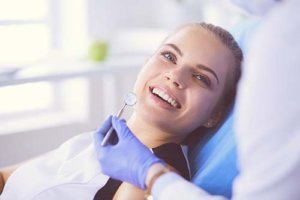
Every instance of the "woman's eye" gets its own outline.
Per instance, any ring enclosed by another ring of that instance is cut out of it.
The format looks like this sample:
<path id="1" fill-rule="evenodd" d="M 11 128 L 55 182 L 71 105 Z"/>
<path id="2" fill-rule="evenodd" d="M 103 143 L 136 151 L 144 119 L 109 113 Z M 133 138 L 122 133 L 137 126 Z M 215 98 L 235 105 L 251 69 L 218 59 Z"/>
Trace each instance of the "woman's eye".
<path id="1" fill-rule="evenodd" d="M 208 87 L 212 86 L 211 85 L 211 82 L 209 78 L 207 76 L 198 74 L 195 74 L 194 77 L 198 80 L 202 82 Z"/>
<path id="2" fill-rule="evenodd" d="M 169 52 L 163 52 L 162 55 L 164 57 L 168 60 L 175 64 L 176 64 L 177 60 L 176 56 L 173 54 Z"/>

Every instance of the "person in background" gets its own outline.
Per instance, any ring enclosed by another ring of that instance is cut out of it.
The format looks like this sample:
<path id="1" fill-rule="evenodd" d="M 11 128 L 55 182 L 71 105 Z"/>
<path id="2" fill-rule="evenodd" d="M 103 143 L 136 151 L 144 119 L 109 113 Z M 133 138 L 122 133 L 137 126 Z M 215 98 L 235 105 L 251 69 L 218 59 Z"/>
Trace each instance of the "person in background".
<path id="1" fill-rule="evenodd" d="M 134 139 L 138 138 L 148 151 L 142 156 L 140 161 L 149 166 L 153 163 L 160 163 L 175 170 L 188 180 L 190 179 L 188 163 L 185 156 L 182 144 L 184 140 L 192 134 L 201 134 L 202 127 L 211 128 L 218 125 L 230 109 L 235 98 L 237 84 L 241 71 L 242 52 L 230 33 L 219 27 L 204 23 L 196 23 L 183 26 L 171 33 L 162 43 L 157 50 L 145 63 L 136 80 L 135 89 L 137 100 L 134 111 L 127 124 L 115 117 L 109 117 L 95 135 L 97 144 L 93 144 L 93 133 L 83 134 L 69 140 L 56 150 L 25 164 L 17 169 L 9 176 L 5 176 L 6 183 L 0 199 L 6 200 L 15 199 L 104 199 L 144 199 L 145 182 L 139 182 L 136 188 L 133 182 L 121 182 L 103 174 L 102 164 L 113 168 L 118 164 L 104 163 L 100 162 L 100 168 L 98 160 L 101 156 L 96 154 L 96 148 L 101 147 L 100 142 L 112 123 L 117 132 L 130 132 L 126 125 L 135 133 Z M 147 176 L 143 170 L 138 170 L 139 176 L 143 177 Z M 124 143 L 126 151 L 119 154 L 130 151 L 131 147 Z M 112 142 L 121 145 L 123 140 L 115 141 L 112 138 Z M 153 154 L 158 155 L 149 160 L 148 156 Z M 114 155 L 117 161 L 122 156 Z M 131 165 L 130 158 L 127 163 Z"/>
<path id="2" fill-rule="evenodd" d="M 300 40 L 298 36 L 300 29 L 300 16 L 299 12 L 300 0 L 255 0 L 251 1 L 235 0 L 237 4 L 254 14 L 262 16 L 263 20 L 249 43 L 245 56 L 244 67 L 245 71 L 240 84 L 236 108 L 236 136 L 240 173 L 234 182 L 232 199 L 244 200 L 295 199 L 300 199 L 299 185 L 300 181 L 300 128 L 299 124 L 300 108 L 299 76 L 300 72 Z M 136 139 L 124 123 L 119 123 L 115 121 L 113 125 L 118 133 L 120 140 L 118 144 L 105 147 L 97 146 L 100 163 L 110 163 L 111 165 L 102 165 L 103 171 L 114 178 L 130 182 L 138 186 L 145 182 L 149 193 L 151 193 L 154 199 L 195 199 L 212 200 L 225 199 L 225 197 L 212 195 L 184 179 L 162 162 L 156 162 L 153 154 L 150 154 L 148 149 Z M 115 157 L 120 152 L 124 152 L 127 157 Z M 124 147 L 130 146 L 130 151 Z M 146 176 L 139 175 L 146 174 Z"/>

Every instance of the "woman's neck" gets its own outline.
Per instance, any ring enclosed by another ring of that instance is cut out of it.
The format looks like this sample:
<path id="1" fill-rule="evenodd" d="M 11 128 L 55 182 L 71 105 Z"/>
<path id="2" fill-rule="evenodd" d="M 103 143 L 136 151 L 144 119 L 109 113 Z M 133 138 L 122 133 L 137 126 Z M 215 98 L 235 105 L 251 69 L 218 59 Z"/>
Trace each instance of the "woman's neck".
<path id="1" fill-rule="evenodd" d="M 127 123 L 128 126 L 135 136 L 145 145 L 150 148 L 153 148 L 161 145 L 167 143 L 180 143 L 181 139 L 182 138 L 175 137 L 174 134 L 166 132 L 154 125 L 149 123 L 148 121 L 144 120 L 139 117 L 138 118 L 134 112 L 130 118 Z"/>

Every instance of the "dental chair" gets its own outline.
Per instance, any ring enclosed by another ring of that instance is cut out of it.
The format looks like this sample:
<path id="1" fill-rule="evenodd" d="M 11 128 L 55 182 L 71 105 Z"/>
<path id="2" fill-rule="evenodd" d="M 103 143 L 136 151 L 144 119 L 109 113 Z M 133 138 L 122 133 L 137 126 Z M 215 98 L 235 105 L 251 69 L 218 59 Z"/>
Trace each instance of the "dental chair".
<path id="1" fill-rule="evenodd" d="M 192 141 L 188 143 L 189 147 L 189 159 L 192 177 L 192 182 L 205 190 L 211 194 L 224 196 L 230 199 L 232 195 L 232 187 L 234 179 L 239 173 L 237 162 L 236 142 L 234 136 L 233 121 L 234 123 L 234 107 L 228 115 L 221 126 L 215 130 L 206 132 L 198 141 L 199 142 Z M 237 25 L 230 31 L 233 35 L 244 52 L 248 49 L 246 47 L 247 42 L 257 26 L 258 22 L 255 18 L 255 20 L 249 20 Z"/>
<path id="2" fill-rule="evenodd" d="M 233 128 L 234 114 L 230 113 L 226 120 L 220 128 L 214 133 L 208 132 L 203 136 L 199 142 L 194 144 L 190 144 L 189 153 L 189 159 L 192 177 L 192 182 L 205 190 L 211 194 L 218 195 L 227 196 L 225 197 L 230 198 L 232 194 L 232 186 L 234 178 L 238 175 L 239 171 L 237 165 L 236 142 L 235 141 Z"/>

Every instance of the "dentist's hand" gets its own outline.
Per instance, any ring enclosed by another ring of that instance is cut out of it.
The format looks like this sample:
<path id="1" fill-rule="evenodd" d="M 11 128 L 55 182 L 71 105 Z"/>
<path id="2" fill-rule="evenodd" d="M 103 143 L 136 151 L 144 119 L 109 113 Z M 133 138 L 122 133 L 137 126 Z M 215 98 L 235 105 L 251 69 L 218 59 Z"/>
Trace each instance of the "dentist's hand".
<path id="1" fill-rule="evenodd" d="M 145 189 L 146 187 L 145 183 L 148 170 L 153 164 L 157 163 L 161 163 L 165 165 L 164 161 L 158 158 L 144 145 L 135 137 L 126 124 L 126 122 L 115 117 L 110 116 L 102 125 L 95 134 L 94 141 L 97 153 L 97 157 L 101 165 L 103 173 L 115 179 L 128 182 L 140 188 Z M 109 129 L 111 125 L 112 125 L 118 137 L 118 141 L 117 144 L 113 144 L 109 143 L 105 146 L 101 146 L 101 143 L 105 135 Z"/>

